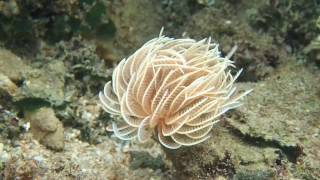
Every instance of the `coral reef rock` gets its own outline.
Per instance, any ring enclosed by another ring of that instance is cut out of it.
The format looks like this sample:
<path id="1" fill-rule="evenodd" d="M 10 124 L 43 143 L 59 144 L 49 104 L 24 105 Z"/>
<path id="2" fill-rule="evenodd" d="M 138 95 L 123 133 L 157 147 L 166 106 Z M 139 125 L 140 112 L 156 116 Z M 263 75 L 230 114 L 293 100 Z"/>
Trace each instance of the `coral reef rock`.
<path id="1" fill-rule="evenodd" d="M 44 101 L 48 102 L 53 105 L 58 106 L 63 104 L 65 95 L 64 92 L 64 76 L 65 68 L 63 62 L 53 61 L 45 67 L 41 69 L 35 69 L 35 68 L 30 71 L 26 72 L 26 79 L 23 84 L 22 88 L 23 96 L 17 100 L 22 101 L 28 99 L 40 99 Z"/>
<path id="2" fill-rule="evenodd" d="M 172 161 L 175 168 L 175 177 L 183 177 L 187 179 L 206 179 L 219 176 L 238 179 L 270 179 L 274 178 L 285 179 L 291 178 L 312 179 L 320 179 L 320 158 L 318 150 L 320 146 L 319 133 L 320 125 L 318 120 L 320 107 L 319 86 L 320 78 L 313 75 L 320 73 L 316 70 L 310 69 L 300 65 L 287 65 L 279 71 L 266 80 L 258 83 L 242 83 L 238 84 L 240 89 L 254 88 L 253 93 L 244 101 L 244 105 L 237 110 L 230 112 L 220 124 L 220 127 L 215 127 L 212 132 L 212 137 L 205 143 L 189 148 L 183 148 L 173 151 L 166 150 L 168 156 Z"/>

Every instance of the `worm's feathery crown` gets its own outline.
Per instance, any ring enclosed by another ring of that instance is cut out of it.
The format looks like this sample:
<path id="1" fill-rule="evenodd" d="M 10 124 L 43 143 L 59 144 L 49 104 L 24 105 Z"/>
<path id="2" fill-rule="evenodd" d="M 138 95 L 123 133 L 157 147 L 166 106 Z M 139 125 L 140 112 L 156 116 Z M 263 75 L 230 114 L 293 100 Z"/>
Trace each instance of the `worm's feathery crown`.
<path id="1" fill-rule="evenodd" d="M 160 143 L 166 147 L 171 149 L 175 149 L 184 146 L 190 146 L 204 141 L 209 138 L 209 133 L 215 123 L 219 121 L 218 117 L 228 111 L 241 105 L 239 99 L 251 92 L 249 91 L 239 94 L 233 86 L 234 82 L 240 74 L 241 70 L 234 76 L 229 72 L 228 67 L 234 67 L 233 63 L 229 59 L 235 49 L 224 58 L 220 56 L 217 44 L 212 43 L 210 38 L 197 41 L 190 39 L 175 39 L 166 37 L 161 35 L 149 41 L 128 58 L 121 61 L 113 72 L 112 81 L 107 82 L 102 92 L 100 92 L 99 97 L 104 110 L 113 115 L 117 115 L 123 118 L 123 122 L 112 122 L 112 124 L 108 129 L 114 132 L 117 137 L 123 140 L 129 140 L 136 138 L 141 142 L 145 142 L 154 134 L 158 138 Z"/>

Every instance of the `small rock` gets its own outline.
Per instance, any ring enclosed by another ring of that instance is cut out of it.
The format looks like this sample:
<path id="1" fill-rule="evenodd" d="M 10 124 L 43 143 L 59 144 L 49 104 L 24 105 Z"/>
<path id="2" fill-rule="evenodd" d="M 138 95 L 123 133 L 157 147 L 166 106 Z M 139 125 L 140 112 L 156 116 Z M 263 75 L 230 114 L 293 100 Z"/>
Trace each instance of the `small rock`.
<path id="1" fill-rule="evenodd" d="M 52 132 L 56 131 L 57 127 L 58 127 L 59 121 L 56 117 L 54 113 L 53 109 L 49 108 L 41 108 L 37 110 L 29 112 L 29 110 L 26 114 L 27 119 L 29 119 L 31 124 L 31 126 L 39 128 L 42 131 L 48 132 Z"/>
<path id="2" fill-rule="evenodd" d="M 9 78 L 9 77 L 1 73 L 1 69 L 0 72 L 0 104 L 4 106 L 2 107 L 8 108 L 12 103 L 12 99 L 18 95 L 18 88 Z"/>
<path id="3" fill-rule="evenodd" d="M 47 147 L 56 150 L 62 150 L 64 147 L 64 129 L 62 124 L 59 120 L 55 115 L 53 109 L 45 107 L 40 108 L 34 111 L 27 111 L 25 114 L 26 120 L 30 121 L 31 127 L 31 131 L 35 139 L 36 139 L 41 143 Z"/>
<path id="4" fill-rule="evenodd" d="M 0 163 L 7 162 L 9 160 L 10 156 L 8 152 L 4 151 L 0 154 Z M 0 166 L 1 168 L 1 164 Z"/>
<path id="5" fill-rule="evenodd" d="M 56 150 L 58 151 L 63 150 L 64 146 L 64 129 L 62 123 L 59 123 L 57 128 L 55 132 L 51 133 L 49 133 L 45 136 L 42 138 L 40 142 L 47 147 L 51 149 Z"/>
<path id="6" fill-rule="evenodd" d="M 0 143 L 0 157 L 2 155 L 3 151 L 3 145 L 4 144 Z"/>
<path id="7" fill-rule="evenodd" d="M 9 95 L 10 96 L 14 96 L 18 93 L 17 92 L 18 87 L 10 80 L 8 76 L 5 75 L 0 73 L 0 90 L 0 94 L 2 94 L 1 92 L 3 92 Z"/>
<path id="8" fill-rule="evenodd" d="M 45 160 L 43 156 L 41 155 L 36 155 L 38 156 L 34 156 L 33 159 L 34 160 L 38 162 L 36 163 L 40 163 L 40 164 L 44 162 Z"/>
<path id="9" fill-rule="evenodd" d="M 17 81 L 22 79 L 22 77 L 23 73 L 27 71 L 30 68 L 25 64 L 24 64 L 22 60 L 17 56 L 11 52 L 7 50 L 3 49 L 0 48 L 0 72 L 4 74 L 6 76 L 13 81 Z"/>

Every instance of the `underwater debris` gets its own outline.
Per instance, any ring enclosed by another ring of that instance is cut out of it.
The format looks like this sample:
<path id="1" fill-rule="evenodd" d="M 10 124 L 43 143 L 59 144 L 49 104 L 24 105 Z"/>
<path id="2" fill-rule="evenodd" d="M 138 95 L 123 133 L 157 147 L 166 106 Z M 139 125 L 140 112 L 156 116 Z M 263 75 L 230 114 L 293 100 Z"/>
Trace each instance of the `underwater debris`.
<path id="1" fill-rule="evenodd" d="M 113 123 L 108 129 L 114 132 L 117 137 L 123 140 L 129 140 L 136 138 L 141 142 L 145 142 L 154 135 L 158 138 L 159 142 L 164 146 L 171 149 L 176 149 L 182 146 L 191 146 L 202 142 L 209 138 L 209 133 L 214 124 L 220 121 L 218 117 L 228 111 L 241 105 L 239 99 L 248 94 L 251 90 L 240 93 L 236 93 L 236 89 L 233 84 L 241 72 L 241 70 L 233 77 L 228 67 L 234 67 L 233 62 L 229 59 L 237 48 L 235 48 L 225 57 L 221 57 L 217 44 L 211 42 L 211 38 L 204 39 L 200 41 L 196 41 L 192 39 L 175 39 L 163 36 L 160 33 L 160 36 L 149 41 L 127 59 L 123 59 L 115 69 L 113 73 L 113 80 L 106 83 L 103 92 L 100 92 L 99 97 L 104 110 L 113 115 L 122 116 L 123 121 Z"/>

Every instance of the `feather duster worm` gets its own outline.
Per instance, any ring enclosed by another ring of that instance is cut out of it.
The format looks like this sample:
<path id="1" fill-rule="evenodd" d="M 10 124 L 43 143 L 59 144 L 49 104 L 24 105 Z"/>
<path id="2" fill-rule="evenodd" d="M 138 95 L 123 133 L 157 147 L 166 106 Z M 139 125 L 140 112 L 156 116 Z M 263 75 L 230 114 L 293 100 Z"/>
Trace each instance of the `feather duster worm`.
<path id="1" fill-rule="evenodd" d="M 123 122 L 112 122 L 112 124 L 108 129 L 114 132 L 117 137 L 123 140 L 129 140 L 136 138 L 141 142 L 145 142 L 153 136 L 157 137 L 160 143 L 167 148 L 174 149 L 184 146 L 191 146 L 202 142 L 209 138 L 211 129 L 219 120 L 219 116 L 231 109 L 233 109 L 241 105 L 239 101 L 243 96 L 247 95 L 250 91 L 239 94 L 233 85 L 235 81 L 240 74 L 241 70 L 234 76 L 230 72 L 229 67 L 234 67 L 233 62 L 229 60 L 230 56 L 234 53 L 235 48 L 225 57 L 221 57 L 217 44 L 212 43 L 210 38 L 199 41 L 191 39 L 175 39 L 162 36 L 160 32 L 160 36 L 151 40 L 145 44 L 132 55 L 126 59 L 123 59 L 114 70 L 112 80 L 106 83 L 104 89 L 99 95 L 102 106 L 105 111 L 113 115 L 122 116 Z"/>

